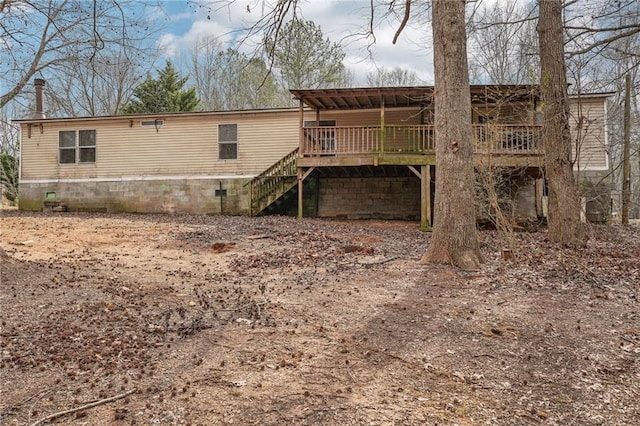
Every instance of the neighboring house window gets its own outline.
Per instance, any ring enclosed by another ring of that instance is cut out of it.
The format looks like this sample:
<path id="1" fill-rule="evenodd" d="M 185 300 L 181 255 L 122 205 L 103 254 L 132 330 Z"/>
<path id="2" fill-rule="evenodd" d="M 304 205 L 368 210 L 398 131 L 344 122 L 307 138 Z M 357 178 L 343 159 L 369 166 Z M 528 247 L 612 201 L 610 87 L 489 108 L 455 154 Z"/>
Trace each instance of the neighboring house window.
<path id="1" fill-rule="evenodd" d="M 238 148 L 237 145 L 237 124 L 222 124 L 218 126 L 218 145 L 219 159 L 223 160 L 232 159 L 237 159 Z"/>
<path id="2" fill-rule="evenodd" d="M 86 163 L 95 163 L 96 155 L 96 130 L 74 130 L 70 131 L 59 131 L 59 163 L 63 164 Z"/>

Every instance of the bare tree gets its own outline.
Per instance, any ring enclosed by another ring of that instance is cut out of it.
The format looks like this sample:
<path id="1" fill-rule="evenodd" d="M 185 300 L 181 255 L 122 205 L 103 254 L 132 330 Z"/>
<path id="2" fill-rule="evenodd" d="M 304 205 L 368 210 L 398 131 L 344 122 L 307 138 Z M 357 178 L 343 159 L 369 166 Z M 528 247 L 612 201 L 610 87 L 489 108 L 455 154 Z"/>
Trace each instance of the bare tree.
<path id="1" fill-rule="evenodd" d="M 606 0 L 598 2 L 587 2 L 579 0 L 564 9 L 568 76 L 573 93 L 593 91 L 597 92 L 610 91 L 614 92 L 608 104 L 608 141 L 606 148 L 610 157 L 611 171 L 603 179 L 613 178 L 613 192 L 614 210 L 619 207 L 622 182 L 622 155 L 623 127 L 624 81 L 627 74 L 631 76 L 631 107 L 632 126 L 631 143 L 632 171 L 631 175 L 632 193 L 631 215 L 637 217 L 640 213 L 640 134 L 637 130 L 640 125 L 640 51 L 640 34 L 637 30 L 640 25 L 640 3 L 636 1 L 618 1 Z"/>
<path id="2" fill-rule="evenodd" d="M 152 30 L 151 24 L 145 16 L 145 7 L 148 3 L 128 0 L 106 0 L 102 1 L 70 0 L 63 1 L 53 0 L 39 1 L 29 0 L 0 1 L 0 48 L 3 58 L 0 68 L 5 83 L 2 87 L 7 89 L 0 94 L 0 107 L 20 95 L 29 81 L 36 75 L 66 73 L 65 66 L 72 62 L 88 64 L 94 62 L 100 51 L 107 50 L 111 47 L 126 47 L 137 55 L 144 55 L 144 51 L 149 45 L 147 41 Z"/>
<path id="3" fill-rule="evenodd" d="M 222 80 L 220 59 L 224 52 L 222 44 L 216 38 L 210 37 L 204 37 L 196 40 L 190 51 L 186 60 L 188 71 L 193 84 L 196 89 L 197 95 L 200 100 L 200 106 L 205 110 L 212 110 L 221 109 L 223 104 L 223 94 L 220 90 Z M 227 76 L 226 72 L 223 76 Z"/>
<path id="4" fill-rule="evenodd" d="M 275 107 L 288 105 L 291 97 L 287 91 L 279 87 L 273 76 L 268 71 L 266 62 L 260 57 L 250 57 L 232 48 L 224 49 L 220 43 L 212 38 L 205 38 L 198 41 L 191 52 L 187 61 L 190 74 L 201 102 L 202 109 L 209 110 L 226 110 Z"/>
<path id="5" fill-rule="evenodd" d="M 467 60 L 465 18 L 465 0 L 433 0 L 433 21 L 435 84 L 434 94 L 435 100 L 435 127 L 437 136 L 436 157 L 438 168 L 435 198 L 435 221 L 431 241 L 422 261 L 426 263 L 441 263 L 452 264 L 466 270 L 478 269 L 483 260 L 480 252 L 476 228 L 476 218 L 474 209 L 468 207 L 474 205 L 474 185 L 472 125 L 469 119 L 472 113 Z"/>
<path id="6" fill-rule="evenodd" d="M 564 18 L 564 27 L 567 37 L 565 42 L 567 46 L 566 50 L 569 57 L 587 54 L 595 55 L 605 50 L 617 41 L 640 34 L 640 4 L 635 0 L 605 0 L 596 2 L 591 0 L 574 0 L 566 2 L 563 14 Z M 640 53 L 631 51 L 627 54 L 639 57 Z"/>
<path id="7" fill-rule="evenodd" d="M 564 44 L 562 18 L 562 0 L 539 0 L 540 11 L 538 27 L 540 50 L 541 72 L 541 93 L 544 115 L 543 136 L 545 155 L 544 159 L 549 192 L 548 224 L 550 240 L 565 245 L 583 245 L 587 237 L 580 217 L 581 206 L 573 171 L 571 156 L 571 148 L 572 144 L 569 123 L 569 109 L 564 56 Z"/>
<path id="8" fill-rule="evenodd" d="M 535 5 L 522 3 L 515 0 L 508 0 L 480 8 L 469 23 L 470 69 L 474 81 L 493 84 L 531 84 L 538 81 L 538 54 L 534 15 Z"/>
<path id="9" fill-rule="evenodd" d="M 49 116 L 83 116 L 116 115 L 132 95 L 135 88 L 143 82 L 145 77 L 151 70 L 154 64 L 154 57 L 149 55 L 143 61 L 131 58 L 136 56 L 127 54 L 125 45 L 122 50 L 111 53 L 100 51 L 90 63 L 80 59 L 69 61 L 60 67 L 61 71 L 48 78 L 46 91 Z"/>
<path id="10" fill-rule="evenodd" d="M 382 67 L 381 68 L 377 68 L 375 72 L 370 72 L 366 74 L 367 85 L 373 87 L 383 87 L 412 86 L 421 84 L 421 81 L 415 72 L 411 70 L 404 69 L 397 67 L 390 69 Z"/>
<path id="11" fill-rule="evenodd" d="M 321 28 L 311 21 L 292 20 L 284 25 L 279 39 L 271 38 L 265 38 L 265 49 L 268 57 L 272 63 L 278 80 L 281 86 L 289 89 L 329 87 L 341 86 L 344 69 L 343 60 L 345 56 L 341 46 L 337 43 L 333 43 L 323 35 Z"/>

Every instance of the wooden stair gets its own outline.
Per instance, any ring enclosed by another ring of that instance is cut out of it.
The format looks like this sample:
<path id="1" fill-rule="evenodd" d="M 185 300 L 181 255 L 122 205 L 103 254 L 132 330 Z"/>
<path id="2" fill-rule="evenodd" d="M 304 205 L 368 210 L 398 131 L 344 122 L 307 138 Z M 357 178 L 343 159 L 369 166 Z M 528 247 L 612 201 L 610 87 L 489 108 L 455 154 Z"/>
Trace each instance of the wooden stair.
<path id="1" fill-rule="evenodd" d="M 298 148 L 296 148 L 256 177 L 250 182 L 251 188 L 251 212 L 252 216 L 256 216 L 262 213 L 275 203 L 282 199 L 282 197 L 297 186 L 297 168 Z"/>

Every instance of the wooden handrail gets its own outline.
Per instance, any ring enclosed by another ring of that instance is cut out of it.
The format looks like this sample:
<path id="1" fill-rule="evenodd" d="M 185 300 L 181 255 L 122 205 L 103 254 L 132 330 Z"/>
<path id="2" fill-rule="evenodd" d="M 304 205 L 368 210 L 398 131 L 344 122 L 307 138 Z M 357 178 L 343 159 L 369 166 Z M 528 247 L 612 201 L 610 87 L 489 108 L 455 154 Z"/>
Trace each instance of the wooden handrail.
<path id="1" fill-rule="evenodd" d="M 293 177 L 297 176 L 297 161 L 299 149 L 296 148 L 268 168 L 250 181 L 251 189 L 251 200 L 252 210 L 256 206 L 263 200 L 283 189 L 286 184 L 286 181 Z"/>
<path id="2" fill-rule="evenodd" d="M 478 153 L 491 154 L 530 155 L 543 153 L 542 147 L 541 132 L 542 126 L 538 125 L 485 124 L 487 125 L 474 125 L 474 152 Z"/>
<path id="3" fill-rule="evenodd" d="M 324 127 L 305 127 L 304 132 L 302 156 L 309 156 L 364 154 L 377 153 L 382 155 L 398 153 L 431 154 L 435 153 L 435 125 L 387 125 L 383 128 L 385 141 L 384 150 L 381 143 L 382 133 L 380 126 L 346 126 Z M 517 125 L 489 124 L 477 125 L 473 124 L 475 153 L 507 154 L 518 155 L 536 155 L 542 153 L 541 136 L 541 125 Z"/>

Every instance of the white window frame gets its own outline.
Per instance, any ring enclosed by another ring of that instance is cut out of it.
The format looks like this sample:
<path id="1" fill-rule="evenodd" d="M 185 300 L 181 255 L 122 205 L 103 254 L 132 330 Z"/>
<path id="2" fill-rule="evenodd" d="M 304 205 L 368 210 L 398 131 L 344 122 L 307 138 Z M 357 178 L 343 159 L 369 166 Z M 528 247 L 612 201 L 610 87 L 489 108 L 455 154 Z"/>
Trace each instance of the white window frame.
<path id="1" fill-rule="evenodd" d="M 94 129 L 68 129 L 58 131 L 58 164 L 95 164 L 97 156 L 97 131 Z M 93 145 L 81 144 L 81 132 L 93 132 Z M 62 133 L 73 133 L 73 146 L 61 146 L 62 138 Z M 68 152 L 73 151 L 74 155 L 73 162 L 68 161 L 62 162 L 62 154 L 63 150 Z M 82 161 L 83 153 L 90 150 L 93 151 L 92 161 Z"/>
<path id="2" fill-rule="evenodd" d="M 238 160 L 238 123 L 224 123 L 222 124 L 218 124 L 218 160 L 224 161 L 231 160 Z M 235 140 L 221 140 L 221 126 L 235 126 Z M 235 145 L 235 157 L 223 157 L 223 151 L 222 146 L 228 146 L 226 145 L 232 146 L 230 145 Z"/>

